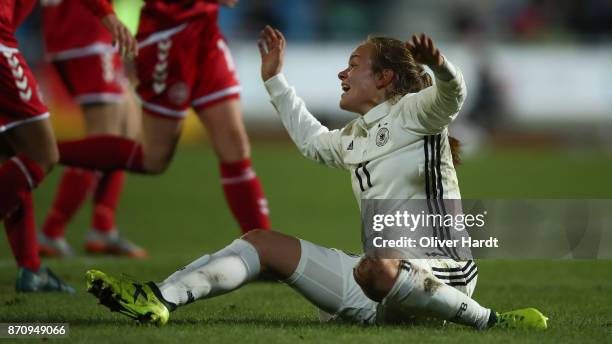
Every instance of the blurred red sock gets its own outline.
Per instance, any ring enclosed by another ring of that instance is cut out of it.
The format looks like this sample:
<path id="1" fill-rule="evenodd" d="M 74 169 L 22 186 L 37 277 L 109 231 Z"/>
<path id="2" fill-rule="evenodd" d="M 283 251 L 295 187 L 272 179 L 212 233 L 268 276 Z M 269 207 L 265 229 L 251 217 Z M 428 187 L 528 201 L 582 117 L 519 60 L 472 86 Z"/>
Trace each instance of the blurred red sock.
<path id="1" fill-rule="evenodd" d="M 269 211 L 262 187 L 260 182 L 251 166 L 250 158 L 241 161 L 229 163 L 220 163 L 221 177 L 221 181 L 228 205 L 239 224 L 244 234 L 253 229 L 270 229 Z"/>
<path id="2" fill-rule="evenodd" d="M 132 172 L 145 173 L 143 165 L 143 153 L 142 146 L 136 141 L 117 136 L 109 135 L 97 135 L 77 140 L 69 141 L 61 141 L 58 145 L 60 153 L 60 163 L 66 165 L 103 171 L 128 170 Z"/>
<path id="3" fill-rule="evenodd" d="M 20 198 L 21 202 L 16 210 L 12 212 L 5 218 L 4 223 L 5 228 L 9 242 L 18 266 L 27 268 L 34 272 L 38 271 L 41 263 L 38 252 L 38 244 L 36 236 L 36 227 L 35 222 L 32 196 L 31 192 L 24 192 Z"/>
<path id="4" fill-rule="evenodd" d="M 66 168 L 60 181 L 54 201 L 45 221 L 42 228 L 44 234 L 50 238 L 58 238 L 64 235 L 66 225 L 72 218 L 83 203 L 91 190 L 96 180 L 95 172 L 76 168 Z"/>
<path id="5" fill-rule="evenodd" d="M 0 166 L 0 219 L 3 219 L 18 206 L 24 193 L 28 193 L 38 185 L 43 179 L 45 174 L 41 167 L 35 162 L 24 156 L 18 155 L 8 160 Z"/>
<path id="6" fill-rule="evenodd" d="M 115 223 L 115 211 L 117 207 L 124 184 L 125 174 L 123 171 L 115 171 L 104 174 L 98 183 L 94 197 L 94 212 L 92 222 L 92 228 L 100 232 L 106 233 L 111 231 L 116 228 Z"/>

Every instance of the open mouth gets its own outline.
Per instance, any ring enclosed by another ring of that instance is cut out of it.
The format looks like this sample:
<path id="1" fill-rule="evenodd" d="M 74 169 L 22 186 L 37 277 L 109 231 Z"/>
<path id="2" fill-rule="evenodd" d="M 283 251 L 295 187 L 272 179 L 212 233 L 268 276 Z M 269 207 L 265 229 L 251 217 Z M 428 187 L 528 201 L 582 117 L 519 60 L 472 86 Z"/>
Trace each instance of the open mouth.
<path id="1" fill-rule="evenodd" d="M 350 86 L 347 86 L 349 85 L 343 83 L 342 85 L 341 83 L 341 87 L 344 93 L 348 92 L 350 90 Z"/>

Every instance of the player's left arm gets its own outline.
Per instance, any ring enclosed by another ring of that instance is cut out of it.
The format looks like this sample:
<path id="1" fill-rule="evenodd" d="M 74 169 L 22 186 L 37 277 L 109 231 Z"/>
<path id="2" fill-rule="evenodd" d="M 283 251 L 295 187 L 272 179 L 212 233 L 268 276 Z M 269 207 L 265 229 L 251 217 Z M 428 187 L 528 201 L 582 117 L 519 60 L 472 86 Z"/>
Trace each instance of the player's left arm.
<path id="1" fill-rule="evenodd" d="M 137 42 L 128 29 L 115 14 L 111 4 L 105 0 L 81 0 L 82 4 L 98 18 L 105 27 L 112 35 L 114 44 L 118 46 L 119 53 L 123 56 L 132 57 L 137 55 Z"/>
<path id="2" fill-rule="evenodd" d="M 407 44 L 417 63 L 427 65 L 435 74 L 435 84 L 417 93 L 416 97 L 409 97 L 405 103 L 406 110 L 425 130 L 433 133 L 440 132 L 452 122 L 457 115 L 465 100 L 467 94 L 467 90 L 463 76 L 459 69 L 454 66 L 444 57 L 431 38 L 424 34 L 419 36 L 413 35 L 411 40 Z"/>

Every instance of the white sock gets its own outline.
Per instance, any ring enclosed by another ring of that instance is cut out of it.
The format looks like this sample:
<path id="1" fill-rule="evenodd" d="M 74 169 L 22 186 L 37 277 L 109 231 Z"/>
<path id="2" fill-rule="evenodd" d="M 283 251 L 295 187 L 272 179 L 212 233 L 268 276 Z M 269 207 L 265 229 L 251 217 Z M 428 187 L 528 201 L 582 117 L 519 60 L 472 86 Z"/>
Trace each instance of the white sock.
<path id="1" fill-rule="evenodd" d="M 229 245 L 212 255 L 206 255 L 199 258 L 182 269 L 175 272 L 165 280 L 157 285 L 165 300 L 178 306 L 186 304 L 198 299 L 214 297 L 234 290 L 258 276 L 260 269 L 260 263 L 258 254 L 254 246 L 242 239 L 237 239 Z"/>
<path id="2" fill-rule="evenodd" d="M 395 285 L 383 301 L 385 306 L 402 309 L 416 316 L 433 317 L 481 329 L 486 328 L 491 310 L 481 306 L 474 300 L 460 291 L 445 284 L 428 271 L 408 262 L 402 262 Z"/>

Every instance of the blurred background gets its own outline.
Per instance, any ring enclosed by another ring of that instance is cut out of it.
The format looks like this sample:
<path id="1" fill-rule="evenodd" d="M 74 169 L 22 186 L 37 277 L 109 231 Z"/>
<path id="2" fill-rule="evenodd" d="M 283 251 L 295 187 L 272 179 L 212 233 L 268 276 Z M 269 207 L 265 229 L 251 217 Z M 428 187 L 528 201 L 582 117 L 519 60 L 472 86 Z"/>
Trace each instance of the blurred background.
<path id="1" fill-rule="evenodd" d="M 413 1 L 391 0 L 367 1 L 357 0 L 268 0 L 264 1 L 242 1 L 235 9 L 222 9 L 220 23 L 232 49 L 243 87 L 243 106 L 247 123 L 254 138 L 284 135 L 259 79 L 259 58 L 255 44 L 259 31 L 266 23 L 278 27 L 286 34 L 288 45 L 285 73 L 316 116 L 333 128 L 341 126 L 354 116 L 337 108 L 341 88 L 336 75 L 347 64 L 347 58 L 354 47 L 369 34 L 381 34 L 407 39 L 412 33 L 427 32 L 436 40 L 448 58 L 463 70 L 469 90 L 469 97 L 452 131 L 464 144 L 464 154 L 476 153 L 489 144 L 546 145 L 571 148 L 596 148 L 602 151 L 612 151 L 612 0 L 505 0 Z M 60 137 L 78 135 L 81 126 L 77 108 L 72 104 L 51 68 L 46 64 L 40 38 L 40 15 L 36 10 L 19 31 L 21 49 L 35 70 L 47 96 Z M 116 11 L 135 29 L 141 0 L 115 0 Z M 192 118 L 187 126 L 185 140 L 197 140 L 203 133 Z"/>

